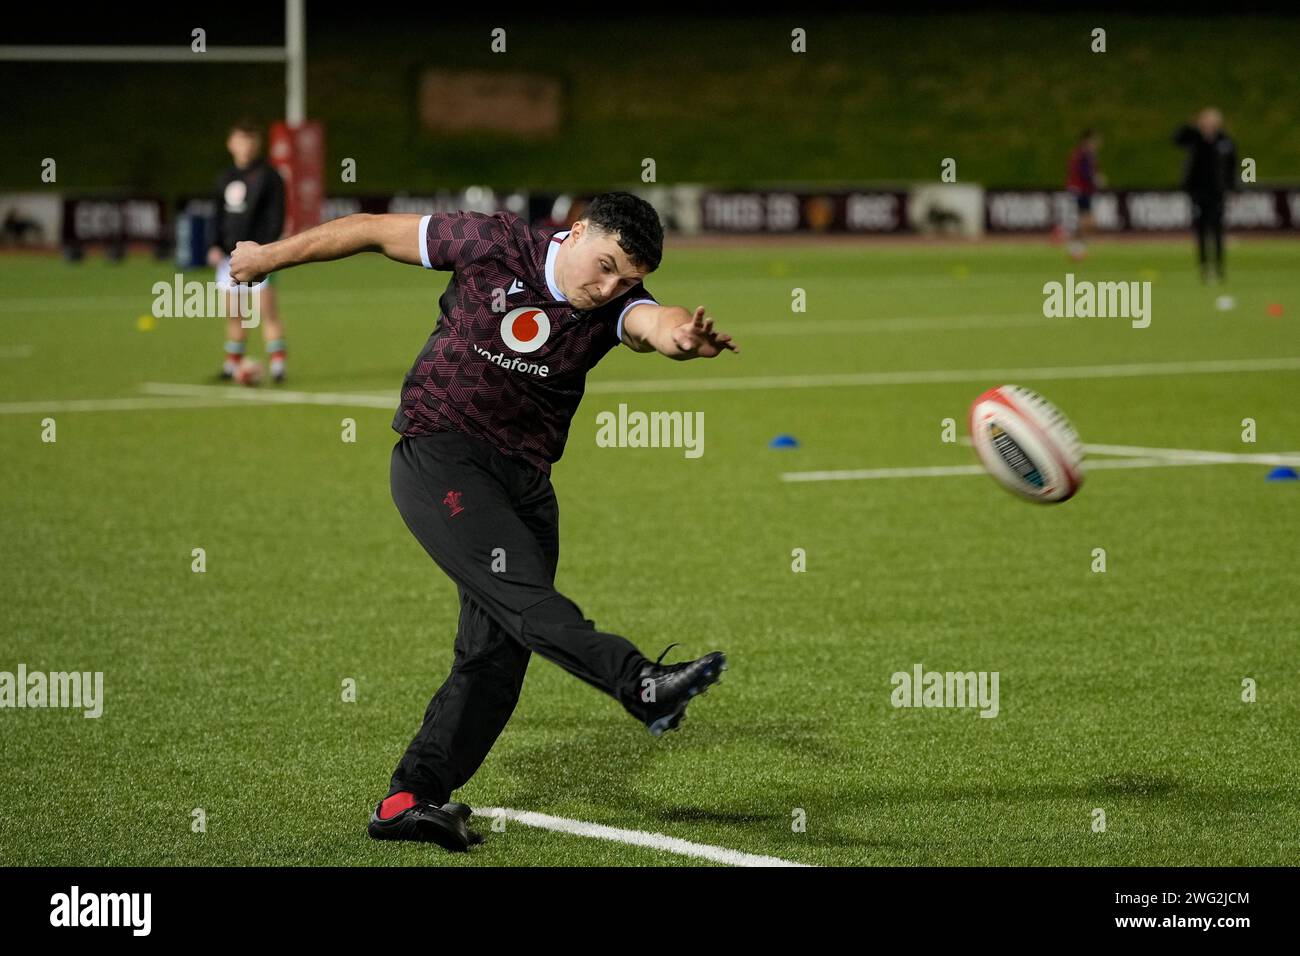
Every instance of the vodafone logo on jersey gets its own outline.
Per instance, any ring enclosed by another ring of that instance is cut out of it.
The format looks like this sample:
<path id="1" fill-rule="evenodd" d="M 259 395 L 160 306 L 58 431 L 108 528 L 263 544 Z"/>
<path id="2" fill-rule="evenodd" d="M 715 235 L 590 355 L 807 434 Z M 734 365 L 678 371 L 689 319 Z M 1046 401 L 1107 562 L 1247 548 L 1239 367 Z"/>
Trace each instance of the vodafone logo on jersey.
<path id="1" fill-rule="evenodd" d="M 512 310 L 503 317 L 500 327 L 501 337 L 506 346 L 515 352 L 525 354 L 537 351 L 549 338 L 551 328 L 548 316 L 543 310 L 530 307 L 525 307 Z"/>

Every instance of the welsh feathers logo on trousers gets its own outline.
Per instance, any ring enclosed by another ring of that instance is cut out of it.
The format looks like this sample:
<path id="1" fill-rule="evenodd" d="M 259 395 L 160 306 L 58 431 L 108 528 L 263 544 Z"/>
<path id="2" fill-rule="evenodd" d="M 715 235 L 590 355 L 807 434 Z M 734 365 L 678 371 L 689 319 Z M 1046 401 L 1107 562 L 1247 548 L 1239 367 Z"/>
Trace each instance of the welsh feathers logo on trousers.
<path id="1" fill-rule="evenodd" d="M 544 311 L 536 308 L 525 307 L 512 310 L 503 317 L 500 328 L 501 336 L 506 346 L 518 353 L 531 353 L 539 349 L 548 339 L 551 329 L 549 319 Z"/>

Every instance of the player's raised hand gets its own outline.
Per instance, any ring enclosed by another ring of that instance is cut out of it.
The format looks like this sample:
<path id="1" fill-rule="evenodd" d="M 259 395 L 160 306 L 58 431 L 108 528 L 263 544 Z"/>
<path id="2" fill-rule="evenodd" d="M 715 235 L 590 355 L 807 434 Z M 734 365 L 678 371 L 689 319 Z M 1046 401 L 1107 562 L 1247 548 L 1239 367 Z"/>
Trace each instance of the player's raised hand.
<path id="1" fill-rule="evenodd" d="M 733 342 L 731 337 L 714 329 L 712 319 L 705 317 L 705 308 L 701 306 L 696 309 L 692 320 L 673 329 L 673 341 L 683 358 L 699 357 L 712 358 L 729 349 L 739 354 L 739 349 Z"/>
<path id="2" fill-rule="evenodd" d="M 263 247 L 254 241 L 240 241 L 236 245 L 230 257 L 230 275 L 232 280 L 239 283 L 249 283 L 260 282 L 270 270 L 263 264 Z"/>

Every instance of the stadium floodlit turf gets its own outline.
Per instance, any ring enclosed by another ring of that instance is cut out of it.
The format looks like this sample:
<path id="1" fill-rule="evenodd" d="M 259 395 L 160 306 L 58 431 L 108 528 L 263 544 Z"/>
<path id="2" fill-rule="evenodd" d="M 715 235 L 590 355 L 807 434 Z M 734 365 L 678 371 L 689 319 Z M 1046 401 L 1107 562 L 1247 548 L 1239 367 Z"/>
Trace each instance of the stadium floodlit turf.
<path id="1" fill-rule="evenodd" d="M 655 741 L 614 702 L 535 656 L 515 717 L 461 799 L 815 864 L 1297 864 L 1297 684 L 1300 482 L 1266 481 L 1267 463 L 1098 469 L 1072 502 L 1047 508 L 1015 500 L 982 474 L 792 483 L 784 472 L 972 465 L 973 451 L 940 435 L 984 388 L 1008 381 L 1038 389 L 1070 415 L 1087 443 L 1255 454 L 1300 452 L 1300 275 L 1293 241 L 1234 242 L 1227 286 L 1205 289 L 1193 277 L 1190 242 L 1101 244 L 1078 266 L 1049 244 L 674 247 L 648 286 L 662 301 L 707 306 L 743 352 L 681 364 L 620 348 L 597 367 L 554 478 L 563 518 L 558 587 L 603 628 L 626 635 L 651 656 L 727 650 L 726 682 L 692 705 L 682 730 Z M 362 393 L 313 404 L 158 396 L 143 384 L 206 385 L 224 338 L 217 319 L 141 320 L 169 263 L 0 258 L 1 670 L 104 672 L 104 716 L 54 709 L 0 712 L 0 850 L 8 864 L 695 865 L 700 859 L 509 823 L 469 856 L 367 839 L 364 823 L 451 661 L 457 593 L 405 528 L 388 495 L 391 401 L 432 325 L 445 277 L 368 256 L 284 273 L 280 287 L 291 347 L 289 392 Z M 1076 277 L 1152 282 L 1152 326 L 1139 330 L 1123 318 L 1043 319 L 1042 284 Z M 704 412 L 706 450 L 597 448 L 595 415 L 622 402 L 631 410 Z M 925 670 L 999 672 L 999 711 L 893 708 L 891 674 Z M 839 373 L 963 372 L 872 384 L 817 379 Z M 86 411 L 60 402 L 135 399 L 116 410 Z M 1197 371 L 1223 360 L 1251 360 L 1234 371 Z M 806 290 L 807 313 L 791 313 L 793 288 Z M 43 418 L 57 420 L 57 442 L 41 442 Z M 356 419 L 356 443 L 340 440 L 342 419 Z M 793 549 L 806 549 L 807 572 L 791 572 Z M 206 572 L 191 572 L 193 548 L 206 549 Z M 1244 418 L 1256 421 L 1257 443 L 1241 442 Z M 778 434 L 795 435 L 799 448 L 769 448 Z M 1243 678 L 1256 681 L 1257 701 L 1243 702 Z M 1093 573 L 1095 548 L 1106 549 L 1106 572 Z M 1114 366 L 1160 364 L 1136 376 Z"/>

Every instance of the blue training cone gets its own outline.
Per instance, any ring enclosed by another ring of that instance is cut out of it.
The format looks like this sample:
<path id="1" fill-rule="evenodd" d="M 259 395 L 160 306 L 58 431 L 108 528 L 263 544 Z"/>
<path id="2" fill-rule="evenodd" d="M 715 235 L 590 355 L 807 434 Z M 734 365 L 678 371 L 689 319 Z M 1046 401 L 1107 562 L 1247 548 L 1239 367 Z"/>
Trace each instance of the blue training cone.
<path id="1" fill-rule="evenodd" d="M 1295 469 L 1287 466 L 1277 466 L 1271 470 L 1267 476 L 1266 480 L 1271 481 L 1296 480 L 1300 480 L 1300 476 Z"/>
<path id="2" fill-rule="evenodd" d="M 774 449 L 781 448 L 797 448 L 800 444 L 792 435 L 785 434 L 774 437 L 769 443 L 769 447 Z"/>

